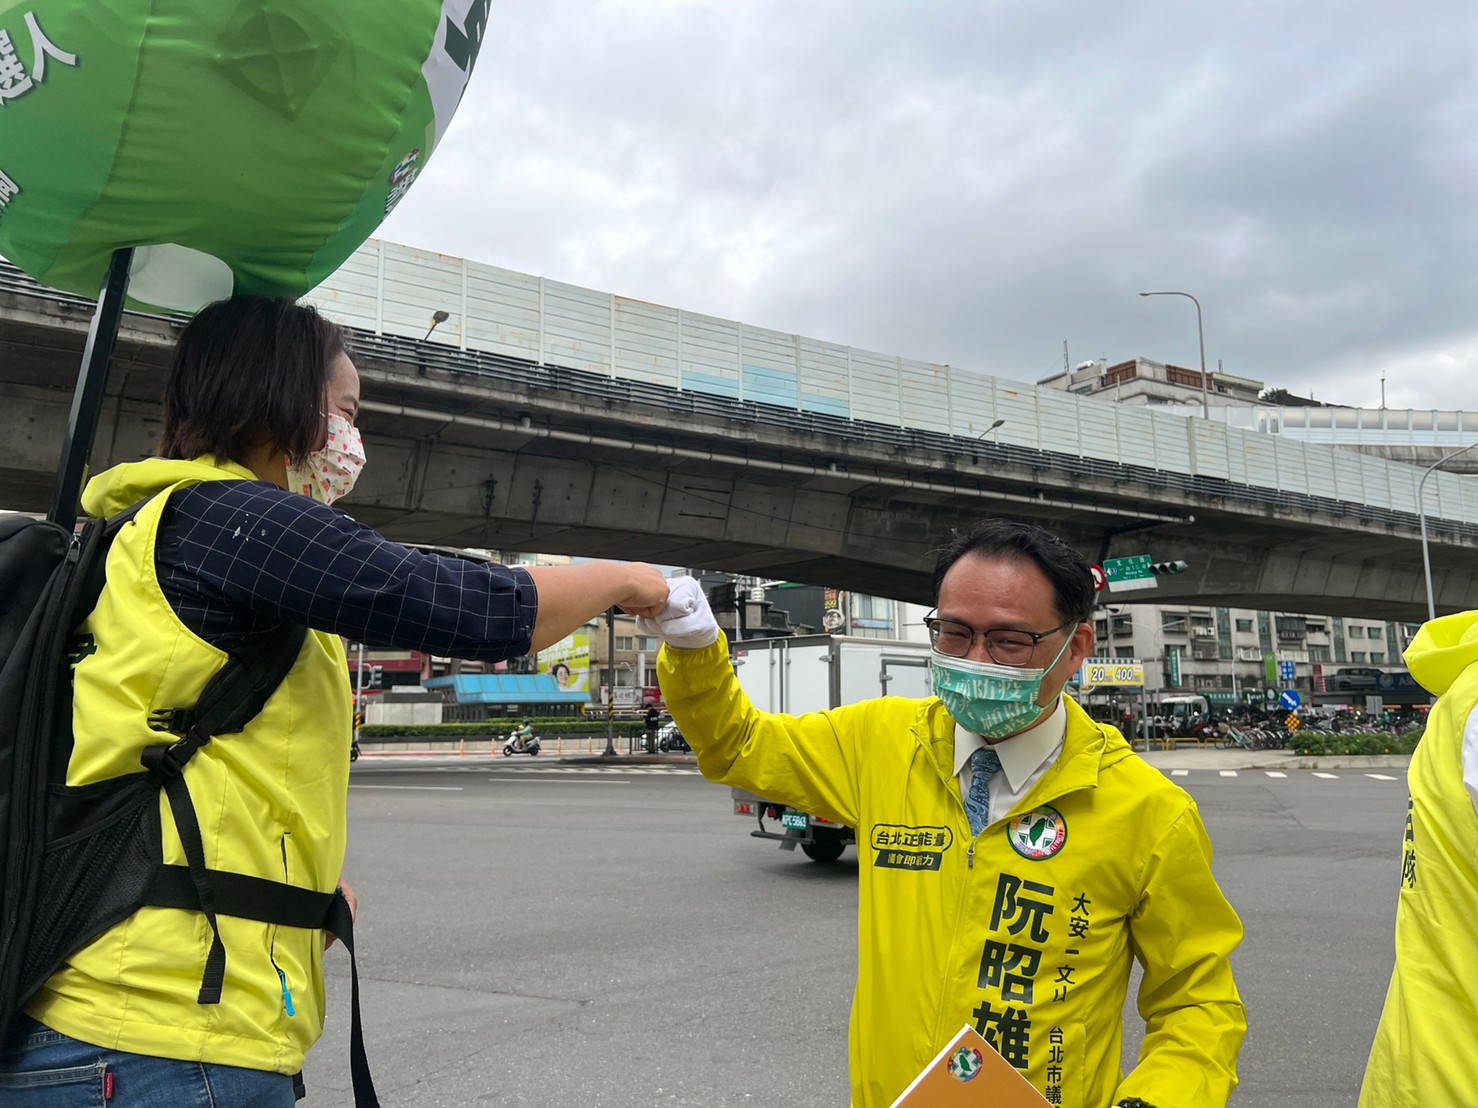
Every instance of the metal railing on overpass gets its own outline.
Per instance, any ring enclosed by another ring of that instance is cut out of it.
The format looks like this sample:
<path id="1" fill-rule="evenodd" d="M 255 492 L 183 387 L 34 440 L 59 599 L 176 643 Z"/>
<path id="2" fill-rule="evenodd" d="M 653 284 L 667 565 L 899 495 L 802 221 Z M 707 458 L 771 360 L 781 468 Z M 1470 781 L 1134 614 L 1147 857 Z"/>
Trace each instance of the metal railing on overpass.
<path id="1" fill-rule="evenodd" d="M 1292 452 L 1316 454 L 1330 474 L 1351 466 L 1360 486 L 1382 485 L 1391 493 L 1409 483 L 1411 509 L 1339 495 L 1338 487 L 1324 492 L 1282 487 L 1179 467 L 1137 464 L 1081 451 L 1076 453 L 1020 442 L 985 440 L 940 429 L 857 418 L 764 400 L 742 399 L 699 389 L 678 387 L 484 349 L 358 327 L 345 322 L 352 347 L 359 356 L 514 382 L 531 389 L 573 394 L 613 404 L 645 404 L 679 418 L 688 414 L 785 428 L 807 436 L 837 436 L 893 446 L 903 451 L 990 460 L 1007 466 L 1041 470 L 1152 489 L 1174 489 L 1193 498 L 1241 501 L 1253 506 L 1348 517 L 1358 521 L 1416 529 L 1415 492 L 1419 469 L 1332 448 L 1273 440 L 1275 462 Z M 1121 422 L 1154 421 L 1146 441 L 1155 446 L 1154 424 L 1168 429 L 1193 446 L 1212 434 L 1224 437 L 1223 454 L 1251 439 L 1270 437 L 1176 415 L 1146 412 L 1011 383 L 1008 392 L 1032 394 L 1042 406 L 1070 405 L 1097 427 L 1107 417 Z M 1429 498 L 1428 530 L 1430 534 L 1478 539 L 1478 494 L 1451 474 L 1439 474 Z M 0 290 L 90 308 L 92 301 L 37 284 L 15 267 L 0 260 Z M 335 300 L 317 290 L 310 298 L 332 316 Z M 184 317 L 131 312 L 180 324 Z M 394 246 L 371 241 L 361 251 Z M 1305 456 L 1302 467 L 1307 485 L 1309 466 Z"/>
<path id="2" fill-rule="evenodd" d="M 478 351 L 454 351 L 399 336 L 375 335 L 350 328 L 354 350 L 372 358 L 421 365 L 454 374 L 461 373 L 513 381 L 527 388 L 569 393 L 613 404 L 644 404 L 679 416 L 694 415 L 780 427 L 809 436 L 834 436 L 886 444 L 907 452 L 929 453 L 964 458 L 985 458 L 1013 467 L 1042 470 L 1153 489 L 1174 489 L 1199 499 L 1230 499 L 1264 507 L 1347 516 L 1363 521 L 1417 528 L 1417 514 L 1329 497 L 1264 488 L 1201 475 L 1193 475 L 1011 444 L 977 440 L 925 429 L 901 427 L 797 410 L 763 402 L 734 400 L 703 393 L 626 380 L 556 365 L 541 365 L 515 358 Z M 1478 524 L 1428 517 L 1428 532 L 1478 538 Z"/>
<path id="3" fill-rule="evenodd" d="M 1462 447 L 1478 440 L 1478 411 L 1449 410 L 1330 407 L 1226 406 L 1213 409 L 1213 418 L 1232 427 L 1296 437 L 1304 441 L 1345 446 Z"/>

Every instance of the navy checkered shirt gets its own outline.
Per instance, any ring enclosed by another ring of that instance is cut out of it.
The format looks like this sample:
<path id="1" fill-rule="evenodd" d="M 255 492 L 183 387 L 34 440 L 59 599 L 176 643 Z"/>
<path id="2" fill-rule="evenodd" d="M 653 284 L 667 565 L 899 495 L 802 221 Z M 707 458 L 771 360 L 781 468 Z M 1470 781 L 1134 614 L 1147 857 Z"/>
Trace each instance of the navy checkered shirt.
<path id="1" fill-rule="evenodd" d="M 500 661 L 529 651 L 537 609 L 536 586 L 525 570 L 417 551 L 391 542 L 338 509 L 262 481 L 205 481 L 172 494 L 164 510 L 154 560 L 163 594 L 184 624 L 207 642 L 227 652 L 295 622 L 378 647 L 416 650 L 438 656 Z"/>

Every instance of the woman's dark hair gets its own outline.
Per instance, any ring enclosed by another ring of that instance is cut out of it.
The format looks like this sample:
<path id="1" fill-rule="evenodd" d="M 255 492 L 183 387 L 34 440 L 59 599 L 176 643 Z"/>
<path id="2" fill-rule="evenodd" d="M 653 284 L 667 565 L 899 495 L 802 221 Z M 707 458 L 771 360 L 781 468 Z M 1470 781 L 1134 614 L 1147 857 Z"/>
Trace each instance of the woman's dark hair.
<path id="1" fill-rule="evenodd" d="M 345 349 L 341 330 L 311 307 L 287 299 L 249 295 L 216 302 L 202 309 L 180 335 L 165 393 L 159 455 L 184 460 L 208 454 L 240 462 L 254 449 L 268 442 L 296 461 L 317 448 L 323 425 L 322 411 L 331 361 Z"/>
<path id="2" fill-rule="evenodd" d="M 1054 605 L 1064 620 L 1087 620 L 1091 614 L 1095 599 L 1092 577 L 1087 562 L 1076 550 L 1046 530 L 1032 525 L 1005 520 L 988 520 L 962 531 L 955 531 L 949 543 L 939 550 L 933 577 L 933 594 L 936 604 L 943 578 L 954 564 L 968 555 L 1014 561 L 1026 559 L 1034 562 L 1046 575 L 1054 590 Z"/>

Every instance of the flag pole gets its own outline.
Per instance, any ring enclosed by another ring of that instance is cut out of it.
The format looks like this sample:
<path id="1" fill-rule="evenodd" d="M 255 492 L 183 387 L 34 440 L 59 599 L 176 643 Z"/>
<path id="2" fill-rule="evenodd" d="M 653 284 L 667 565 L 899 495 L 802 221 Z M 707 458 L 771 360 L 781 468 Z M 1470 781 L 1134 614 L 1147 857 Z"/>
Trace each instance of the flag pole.
<path id="1" fill-rule="evenodd" d="M 124 308 L 133 249 L 129 247 L 114 250 L 89 328 L 58 469 L 55 490 L 48 518 L 69 530 L 75 526 L 82 483 L 93 444 L 105 393 L 111 357 L 114 350 Z"/>

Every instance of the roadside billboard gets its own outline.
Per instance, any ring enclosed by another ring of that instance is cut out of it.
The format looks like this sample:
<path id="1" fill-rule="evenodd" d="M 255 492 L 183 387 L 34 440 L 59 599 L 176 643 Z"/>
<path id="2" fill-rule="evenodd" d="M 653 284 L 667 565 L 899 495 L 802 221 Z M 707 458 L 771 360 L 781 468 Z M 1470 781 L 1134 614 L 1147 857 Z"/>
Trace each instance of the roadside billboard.
<path id="1" fill-rule="evenodd" d="M 1144 670 L 1142 661 L 1137 659 L 1090 658 L 1085 660 L 1080 670 L 1080 682 L 1084 687 L 1101 686 L 1135 686 L 1142 687 L 1144 683 Z"/>
<path id="2" fill-rule="evenodd" d="M 560 688 L 578 691 L 588 691 L 590 687 L 589 675 L 590 663 L 590 633 L 588 629 L 580 629 L 542 651 L 538 655 L 536 672 L 543 674 L 552 674 Z"/>
<path id="3" fill-rule="evenodd" d="M 822 628 L 826 634 L 845 634 L 847 630 L 846 623 L 846 592 L 832 588 L 825 588 L 823 595 L 823 607 Z"/>

